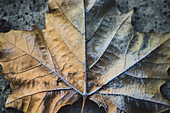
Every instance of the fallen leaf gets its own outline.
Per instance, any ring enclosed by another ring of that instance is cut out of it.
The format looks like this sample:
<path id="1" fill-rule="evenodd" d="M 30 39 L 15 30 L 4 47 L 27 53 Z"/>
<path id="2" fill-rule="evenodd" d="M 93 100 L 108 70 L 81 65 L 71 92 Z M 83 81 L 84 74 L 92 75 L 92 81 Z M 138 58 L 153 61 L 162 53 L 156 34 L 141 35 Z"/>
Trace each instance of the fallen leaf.
<path id="1" fill-rule="evenodd" d="M 50 12 L 46 14 L 46 30 L 39 30 L 35 27 L 33 31 L 12 31 L 0 34 L 0 63 L 3 67 L 3 73 L 10 83 L 12 91 L 7 100 L 7 107 L 13 107 L 23 111 L 26 113 L 56 113 L 61 107 L 72 103 L 76 101 L 82 96 L 85 98 L 89 98 L 106 109 L 108 113 L 117 112 L 123 110 L 123 112 L 132 113 L 140 112 L 153 113 L 165 111 L 170 108 L 170 103 L 166 96 L 162 96 L 161 87 L 170 80 L 167 71 L 170 66 L 170 45 L 170 33 L 154 33 L 150 32 L 144 33 L 136 32 L 131 23 L 131 18 L 133 14 L 133 10 L 123 15 L 118 9 L 115 1 L 111 0 L 102 1 L 104 0 L 86 0 L 85 2 L 82 0 L 49 0 L 49 4 Z"/>

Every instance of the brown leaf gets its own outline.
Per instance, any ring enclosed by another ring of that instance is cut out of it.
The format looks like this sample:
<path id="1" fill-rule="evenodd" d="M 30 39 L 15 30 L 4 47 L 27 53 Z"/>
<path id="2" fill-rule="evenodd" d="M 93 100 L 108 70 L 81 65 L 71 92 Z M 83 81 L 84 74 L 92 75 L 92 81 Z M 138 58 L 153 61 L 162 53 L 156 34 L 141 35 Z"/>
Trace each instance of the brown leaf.
<path id="1" fill-rule="evenodd" d="M 4 34 L 0 34 L 0 47 L 1 55 L 0 62 L 4 68 L 3 72 L 6 77 L 9 81 L 11 86 L 12 92 L 9 96 L 7 102 L 7 106 L 14 107 L 29 113 L 32 112 L 56 112 L 63 106 L 67 104 L 71 104 L 78 99 L 77 93 L 72 90 L 73 88 L 77 91 L 82 94 L 84 92 L 85 78 L 84 74 L 85 72 L 84 61 L 85 63 L 85 57 L 84 50 L 85 52 L 84 41 L 84 34 L 79 31 L 79 28 L 74 27 L 74 21 L 69 20 L 71 15 L 65 15 L 60 8 L 59 4 L 53 13 L 46 14 L 46 30 L 40 31 L 35 28 L 35 30 L 30 32 L 24 31 L 12 31 L 8 33 Z M 78 12 L 83 13 L 83 10 L 77 10 Z M 85 26 L 80 24 L 79 27 L 83 27 Z M 80 19 L 84 17 L 80 15 Z M 47 106 L 50 102 L 51 106 Z M 58 106 L 57 103 L 57 99 L 58 99 Z M 83 24 L 83 19 L 81 19 Z M 80 30 L 83 32 L 83 29 Z M 59 92 L 59 95 L 56 93 Z M 78 53 L 82 52 L 82 54 Z M 57 107 L 53 106 L 56 105 Z M 79 48 L 80 52 L 78 50 Z"/>
<path id="2" fill-rule="evenodd" d="M 71 104 L 75 101 L 78 100 L 79 96 L 74 91 L 70 90 L 65 90 L 63 91 L 55 91 L 41 92 L 34 94 L 25 96 L 25 97 L 18 98 L 16 101 L 11 101 L 13 102 L 8 103 L 6 107 L 13 107 L 21 110 L 25 113 L 25 112 L 32 113 L 42 113 L 40 112 L 47 113 L 56 113 L 62 106 L 66 105 Z"/>
<path id="3" fill-rule="evenodd" d="M 142 113 L 156 113 L 168 110 L 170 106 L 169 98 L 162 94 L 162 88 L 170 79 L 167 72 L 170 66 L 170 33 L 156 33 L 150 32 L 144 33 L 136 32 L 131 23 L 131 18 L 133 14 L 133 10 L 126 14 L 122 14 L 117 8 L 116 1 L 110 0 L 85 0 L 49 0 L 49 13 L 46 14 L 46 30 L 39 30 L 35 27 L 34 31 L 11 31 L 8 33 L 0 33 L 0 63 L 3 67 L 3 73 L 10 83 L 12 91 L 7 100 L 7 107 L 13 107 L 23 111 L 26 113 L 56 113 L 61 107 L 72 103 L 79 99 L 80 96 L 89 98 L 106 109 L 108 113 L 118 112 L 135 113 L 139 111 Z"/>

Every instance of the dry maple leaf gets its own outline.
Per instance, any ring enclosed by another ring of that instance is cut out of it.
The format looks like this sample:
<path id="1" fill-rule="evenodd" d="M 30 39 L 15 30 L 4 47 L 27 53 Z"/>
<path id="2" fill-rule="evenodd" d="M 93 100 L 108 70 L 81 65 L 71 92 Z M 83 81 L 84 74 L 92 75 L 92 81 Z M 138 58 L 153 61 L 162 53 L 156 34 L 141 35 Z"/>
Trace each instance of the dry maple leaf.
<path id="1" fill-rule="evenodd" d="M 13 107 L 23 111 L 26 113 L 56 113 L 62 106 L 71 104 L 83 96 L 85 103 L 85 98 L 89 98 L 107 109 L 107 113 L 113 113 L 120 109 L 128 113 L 134 113 L 138 112 L 153 113 L 165 111 L 170 108 L 170 103 L 166 97 L 163 97 L 160 90 L 170 78 L 167 73 L 167 71 L 170 65 L 170 33 L 142 33 L 136 32 L 131 24 L 131 17 L 133 13 L 133 10 L 126 14 L 121 14 L 117 8 L 115 0 L 86 0 L 85 2 L 82 0 L 49 0 L 49 5 L 51 12 L 46 14 L 46 29 L 41 31 L 35 28 L 33 31 L 11 31 L 8 33 L 0 33 L 0 63 L 3 67 L 3 73 L 10 83 L 12 91 L 7 100 L 7 107 Z"/>

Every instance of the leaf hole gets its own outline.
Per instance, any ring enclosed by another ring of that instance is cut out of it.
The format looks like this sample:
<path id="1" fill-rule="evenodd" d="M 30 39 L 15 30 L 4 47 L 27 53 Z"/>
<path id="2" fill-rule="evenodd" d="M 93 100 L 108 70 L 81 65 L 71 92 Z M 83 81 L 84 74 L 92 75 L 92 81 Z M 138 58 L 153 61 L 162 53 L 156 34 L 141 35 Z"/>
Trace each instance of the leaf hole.
<path id="1" fill-rule="evenodd" d="M 57 84 L 58 86 L 61 81 L 62 83 L 62 81 L 59 77 L 57 80 Z"/>

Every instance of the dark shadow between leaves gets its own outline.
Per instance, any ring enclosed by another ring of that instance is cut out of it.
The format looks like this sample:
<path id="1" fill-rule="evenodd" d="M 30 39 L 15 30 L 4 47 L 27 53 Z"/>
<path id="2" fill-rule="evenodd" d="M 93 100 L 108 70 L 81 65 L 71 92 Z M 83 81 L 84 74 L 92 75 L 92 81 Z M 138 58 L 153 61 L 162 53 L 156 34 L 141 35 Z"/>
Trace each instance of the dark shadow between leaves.
<path id="1" fill-rule="evenodd" d="M 170 110 L 166 110 L 168 111 L 161 112 L 164 113 L 170 113 Z"/>
<path id="2" fill-rule="evenodd" d="M 170 93 L 170 87 L 169 89 L 170 85 L 170 82 L 167 82 L 161 86 L 160 89 L 161 93 L 163 97 L 170 101 L 170 95 L 169 97 Z"/>
<path id="3" fill-rule="evenodd" d="M 80 99 L 71 105 L 67 105 L 61 108 L 58 112 L 59 113 L 81 113 L 82 104 L 83 100 L 82 102 L 83 99 L 82 98 Z M 99 107 L 97 104 L 92 101 L 88 99 L 86 99 L 85 108 L 84 109 L 84 113 L 106 113 L 103 107 Z"/>
<path id="4" fill-rule="evenodd" d="M 7 107 L 9 108 L 6 108 L 6 112 L 4 113 L 25 113 L 21 111 L 11 107 Z"/>
<path id="5" fill-rule="evenodd" d="M 170 66 L 167 71 L 168 76 L 170 76 Z"/>

